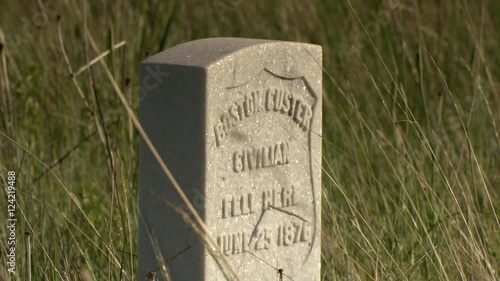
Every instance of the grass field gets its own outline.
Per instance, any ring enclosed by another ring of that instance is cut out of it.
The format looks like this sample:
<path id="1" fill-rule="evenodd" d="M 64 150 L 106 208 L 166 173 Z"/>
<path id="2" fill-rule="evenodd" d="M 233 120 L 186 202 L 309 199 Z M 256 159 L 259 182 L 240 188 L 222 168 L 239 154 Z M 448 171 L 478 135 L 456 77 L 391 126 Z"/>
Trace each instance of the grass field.
<path id="1" fill-rule="evenodd" d="M 275 1 L 223 0 L 149 1 L 2 0 L 0 6 L 0 169 L 2 193 L 0 204 L 0 280 L 77 280 L 136 280 L 138 203 L 137 154 L 138 136 L 112 82 L 116 82 L 136 112 L 138 107 L 138 65 L 141 60 L 170 46 L 199 38 L 221 36 L 264 38 L 315 43 L 324 46 L 324 79 L 322 280 L 500 280 L 500 28 L 500 1 L 348 0 Z M 8 274 L 7 259 L 9 230 L 3 226 L 7 224 L 8 170 L 16 171 L 16 259 L 16 275 Z M 108 77 L 100 61 L 81 70 L 100 54 L 113 75 Z"/>

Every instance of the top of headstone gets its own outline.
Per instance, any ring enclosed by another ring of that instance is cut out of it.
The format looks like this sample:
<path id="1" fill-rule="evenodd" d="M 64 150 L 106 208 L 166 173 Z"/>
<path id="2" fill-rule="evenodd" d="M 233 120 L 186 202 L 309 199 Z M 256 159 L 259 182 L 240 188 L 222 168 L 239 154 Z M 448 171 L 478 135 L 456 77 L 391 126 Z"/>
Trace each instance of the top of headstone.
<path id="1" fill-rule="evenodd" d="M 211 38 L 201 39 L 180 44 L 159 53 L 143 61 L 142 63 L 165 64 L 190 66 L 195 67 L 206 67 L 216 62 L 220 59 L 235 52 L 242 50 L 248 47 L 260 45 L 286 44 L 308 46 L 308 48 L 316 48 L 321 49 L 321 46 L 312 44 L 272 40 L 225 37 L 219 37 L 217 38 Z"/>

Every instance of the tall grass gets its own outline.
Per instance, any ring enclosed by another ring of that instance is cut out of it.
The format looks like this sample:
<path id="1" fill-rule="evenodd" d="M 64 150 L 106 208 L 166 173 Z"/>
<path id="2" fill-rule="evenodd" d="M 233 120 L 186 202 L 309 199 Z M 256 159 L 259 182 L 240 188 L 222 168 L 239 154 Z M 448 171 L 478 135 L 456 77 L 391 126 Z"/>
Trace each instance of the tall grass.
<path id="1" fill-rule="evenodd" d="M 30 270 L 32 280 L 134 280 L 137 267 L 137 135 L 130 118 L 118 97 L 109 77 L 100 63 L 89 66 L 90 61 L 102 54 L 112 76 L 135 110 L 138 106 L 138 63 L 149 55 L 179 43 L 204 37 L 225 36 L 275 39 L 322 44 L 324 52 L 324 79 L 322 275 L 324 280 L 500 280 L 500 172 L 500 59 L 498 55 L 500 19 L 495 13 L 500 7 L 499 1 L 363 1 L 359 0 L 325 1 L 236 1 L 232 0 L 164 1 L 85 1 L 67 0 L 25 1 L 3 0 L 0 11 L 0 170 L 3 187 L 8 169 L 18 173 L 17 192 L 17 274 L 10 280 L 26 280 Z M 0 228 L 0 247 L 6 252 L 7 228 Z M 6 277 L 6 255 L 0 256 L 0 281 Z M 2 221 L 7 210 L 5 199 L 0 204 Z M 86 30 L 95 41 L 98 51 L 93 48 Z M 70 75 L 89 65 L 77 75 Z"/>

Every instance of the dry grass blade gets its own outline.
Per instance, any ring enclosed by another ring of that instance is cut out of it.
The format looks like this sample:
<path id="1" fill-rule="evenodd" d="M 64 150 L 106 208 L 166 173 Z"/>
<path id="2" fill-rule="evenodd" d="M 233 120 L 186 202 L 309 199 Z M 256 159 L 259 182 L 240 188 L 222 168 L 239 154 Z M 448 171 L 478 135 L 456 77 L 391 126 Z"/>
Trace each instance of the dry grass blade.
<path id="1" fill-rule="evenodd" d="M 90 61 L 85 65 L 81 67 L 71 75 L 74 77 L 77 77 L 82 73 L 100 60 L 102 59 L 111 53 L 111 51 L 109 50 L 107 50 L 96 57 Z M 125 45 L 126 43 L 126 41 L 122 41 L 115 45 L 114 45 L 112 49 L 115 50 Z"/>
<path id="2" fill-rule="evenodd" d="M 80 87 L 76 79 L 77 78 L 73 76 L 73 71 L 72 69 L 70 60 L 67 54 L 64 46 L 64 42 L 61 29 L 60 22 L 58 24 L 58 29 L 59 41 L 60 49 L 67 67 L 68 73 L 70 76 L 71 74 L 72 81 L 74 85 L 86 108 L 93 114 L 93 112 L 87 99 Z"/>

